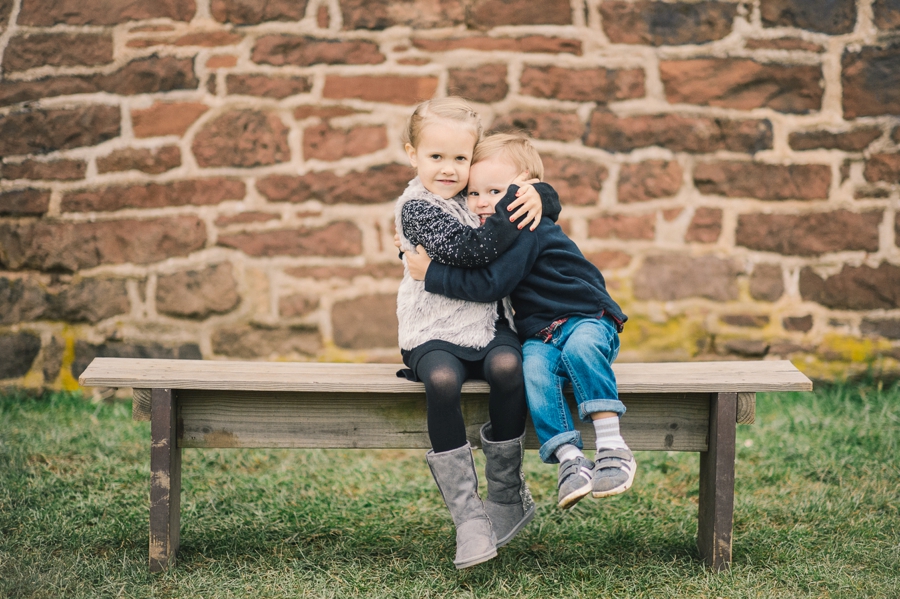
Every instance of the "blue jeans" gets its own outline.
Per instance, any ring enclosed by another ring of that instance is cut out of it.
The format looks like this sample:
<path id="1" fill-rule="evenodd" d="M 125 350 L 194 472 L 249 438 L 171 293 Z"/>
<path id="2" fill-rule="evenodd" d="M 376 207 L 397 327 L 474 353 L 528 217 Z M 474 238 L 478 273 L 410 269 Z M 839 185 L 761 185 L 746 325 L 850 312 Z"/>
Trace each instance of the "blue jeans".
<path id="1" fill-rule="evenodd" d="M 625 413 L 625 406 L 618 398 L 615 376 L 611 366 L 619 352 L 619 338 L 614 323 L 608 318 L 572 317 L 554 331 L 550 341 L 544 342 L 537 337 L 524 341 L 523 350 L 526 396 L 532 421 L 541 446 L 539 452 L 544 463 L 559 463 L 554 453 L 563 443 L 583 447 L 580 433 L 575 428 L 563 391 L 566 381 L 572 384 L 581 421 L 591 422 L 590 414 L 597 412 L 615 412 L 620 416 Z"/>

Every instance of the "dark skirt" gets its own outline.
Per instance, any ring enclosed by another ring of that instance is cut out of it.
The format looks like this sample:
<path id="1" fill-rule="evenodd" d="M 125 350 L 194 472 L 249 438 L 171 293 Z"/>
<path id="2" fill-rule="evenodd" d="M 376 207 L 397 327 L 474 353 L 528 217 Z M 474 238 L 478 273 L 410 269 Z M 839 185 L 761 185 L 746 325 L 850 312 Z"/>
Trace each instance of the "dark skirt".
<path id="1" fill-rule="evenodd" d="M 426 354 L 431 351 L 440 350 L 450 353 L 463 361 L 472 362 L 483 360 L 490 351 L 499 346 L 507 346 L 515 348 L 521 356 L 521 343 L 517 335 L 510 327 L 505 318 L 496 322 L 496 332 L 494 337 L 488 345 L 479 349 L 465 347 L 442 340 L 431 340 L 410 350 L 401 350 L 403 361 L 408 368 L 399 370 L 396 376 L 405 378 L 411 381 L 419 381 L 416 372 L 418 361 Z"/>

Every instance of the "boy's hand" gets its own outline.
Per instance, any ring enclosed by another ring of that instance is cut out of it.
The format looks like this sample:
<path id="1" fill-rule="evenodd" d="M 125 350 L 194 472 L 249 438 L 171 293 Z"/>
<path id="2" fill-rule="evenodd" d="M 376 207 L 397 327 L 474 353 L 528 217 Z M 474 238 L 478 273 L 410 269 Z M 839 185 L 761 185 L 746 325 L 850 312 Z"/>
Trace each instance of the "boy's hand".
<path id="1" fill-rule="evenodd" d="M 426 252 L 423 246 L 419 245 L 416 248 L 416 253 L 410 252 L 403 252 L 410 275 L 415 280 L 424 281 L 426 273 L 431 262 L 431 259 Z"/>
<path id="2" fill-rule="evenodd" d="M 401 247 L 401 243 L 399 235 L 399 233 L 395 233 L 394 238 L 394 244 L 398 249 Z"/>
<path id="3" fill-rule="evenodd" d="M 512 223 L 522 216 L 528 214 L 518 225 L 519 230 L 523 228 L 530 223 L 532 223 L 530 230 L 535 230 L 539 224 L 541 219 L 543 206 L 540 196 L 537 191 L 533 188 L 533 184 L 539 182 L 539 179 L 529 178 L 530 175 L 528 171 L 523 171 L 511 182 L 520 186 L 517 192 L 517 199 L 510 203 L 508 210 L 512 211 L 518 208 L 509 218 Z"/>

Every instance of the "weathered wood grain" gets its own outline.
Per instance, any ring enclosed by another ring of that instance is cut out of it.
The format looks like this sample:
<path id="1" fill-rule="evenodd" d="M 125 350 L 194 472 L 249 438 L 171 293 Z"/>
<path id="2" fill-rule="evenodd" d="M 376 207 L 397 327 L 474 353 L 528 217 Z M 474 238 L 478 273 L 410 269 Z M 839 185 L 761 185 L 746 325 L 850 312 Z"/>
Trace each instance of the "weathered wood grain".
<path id="1" fill-rule="evenodd" d="M 179 446 L 185 448 L 231 447 L 334 448 L 431 448 L 426 426 L 426 411 L 424 395 L 330 393 L 317 396 L 299 393 L 184 390 L 179 392 Z M 623 396 L 628 411 L 622 419 L 622 433 L 633 450 L 706 451 L 709 416 L 709 394 L 642 394 Z M 471 394 L 463 397 L 462 406 L 469 439 L 473 446 L 480 446 L 479 427 L 489 419 L 487 395 Z M 576 422 L 587 444 L 591 445 L 594 435 L 591 423 Z M 526 429 L 526 448 L 537 449 L 539 444 L 530 425 Z M 569 397 L 575 415 L 574 401 Z"/>
<path id="2" fill-rule="evenodd" d="M 384 392 L 407 393 L 410 386 L 419 385 L 395 376 L 400 364 L 362 364 L 261 362 L 95 358 L 79 379 L 82 385 L 112 387 L 233 390 L 261 391 Z M 613 365 L 620 394 L 637 393 L 674 392 L 691 393 L 793 391 L 812 390 L 812 382 L 787 360 L 773 361 L 674 362 L 670 363 L 624 363 Z M 464 392 L 478 392 L 487 388 L 485 383 L 472 381 L 464 385 Z"/>
<path id="3" fill-rule="evenodd" d="M 700 454 L 699 506 L 698 515 L 698 548 L 701 556 L 715 572 L 730 568 L 732 553 L 733 508 L 734 504 L 736 412 L 737 393 L 720 393 L 710 395 L 709 430 L 709 449 Z"/>
<path id="4" fill-rule="evenodd" d="M 151 413 L 151 460 L 149 563 L 150 571 L 163 571 L 173 564 L 179 547 L 180 537 L 181 449 L 177 447 L 176 438 L 177 434 L 176 401 L 174 392 L 170 389 L 153 389 Z"/>
<path id="5" fill-rule="evenodd" d="M 753 424 L 755 421 L 756 393 L 737 393 L 737 403 L 736 424 Z"/>

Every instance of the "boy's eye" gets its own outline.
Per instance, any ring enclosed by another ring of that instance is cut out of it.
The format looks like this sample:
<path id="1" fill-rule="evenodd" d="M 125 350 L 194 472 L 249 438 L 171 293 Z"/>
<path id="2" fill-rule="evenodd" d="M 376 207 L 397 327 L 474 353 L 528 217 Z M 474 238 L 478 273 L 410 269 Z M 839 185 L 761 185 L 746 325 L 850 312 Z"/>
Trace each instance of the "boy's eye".
<path id="1" fill-rule="evenodd" d="M 489 192 L 492 194 L 499 194 L 502 192 L 498 189 L 493 189 Z"/>
<path id="2" fill-rule="evenodd" d="M 435 160 L 437 160 L 441 158 L 442 157 L 438 154 L 433 154 L 429 157 Z"/>
<path id="3" fill-rule="evenodd" d="M 470 196 L 475 197 L 479 196 L 479 193 L 476 191 L 471 191 L 467 194 Z"/>

